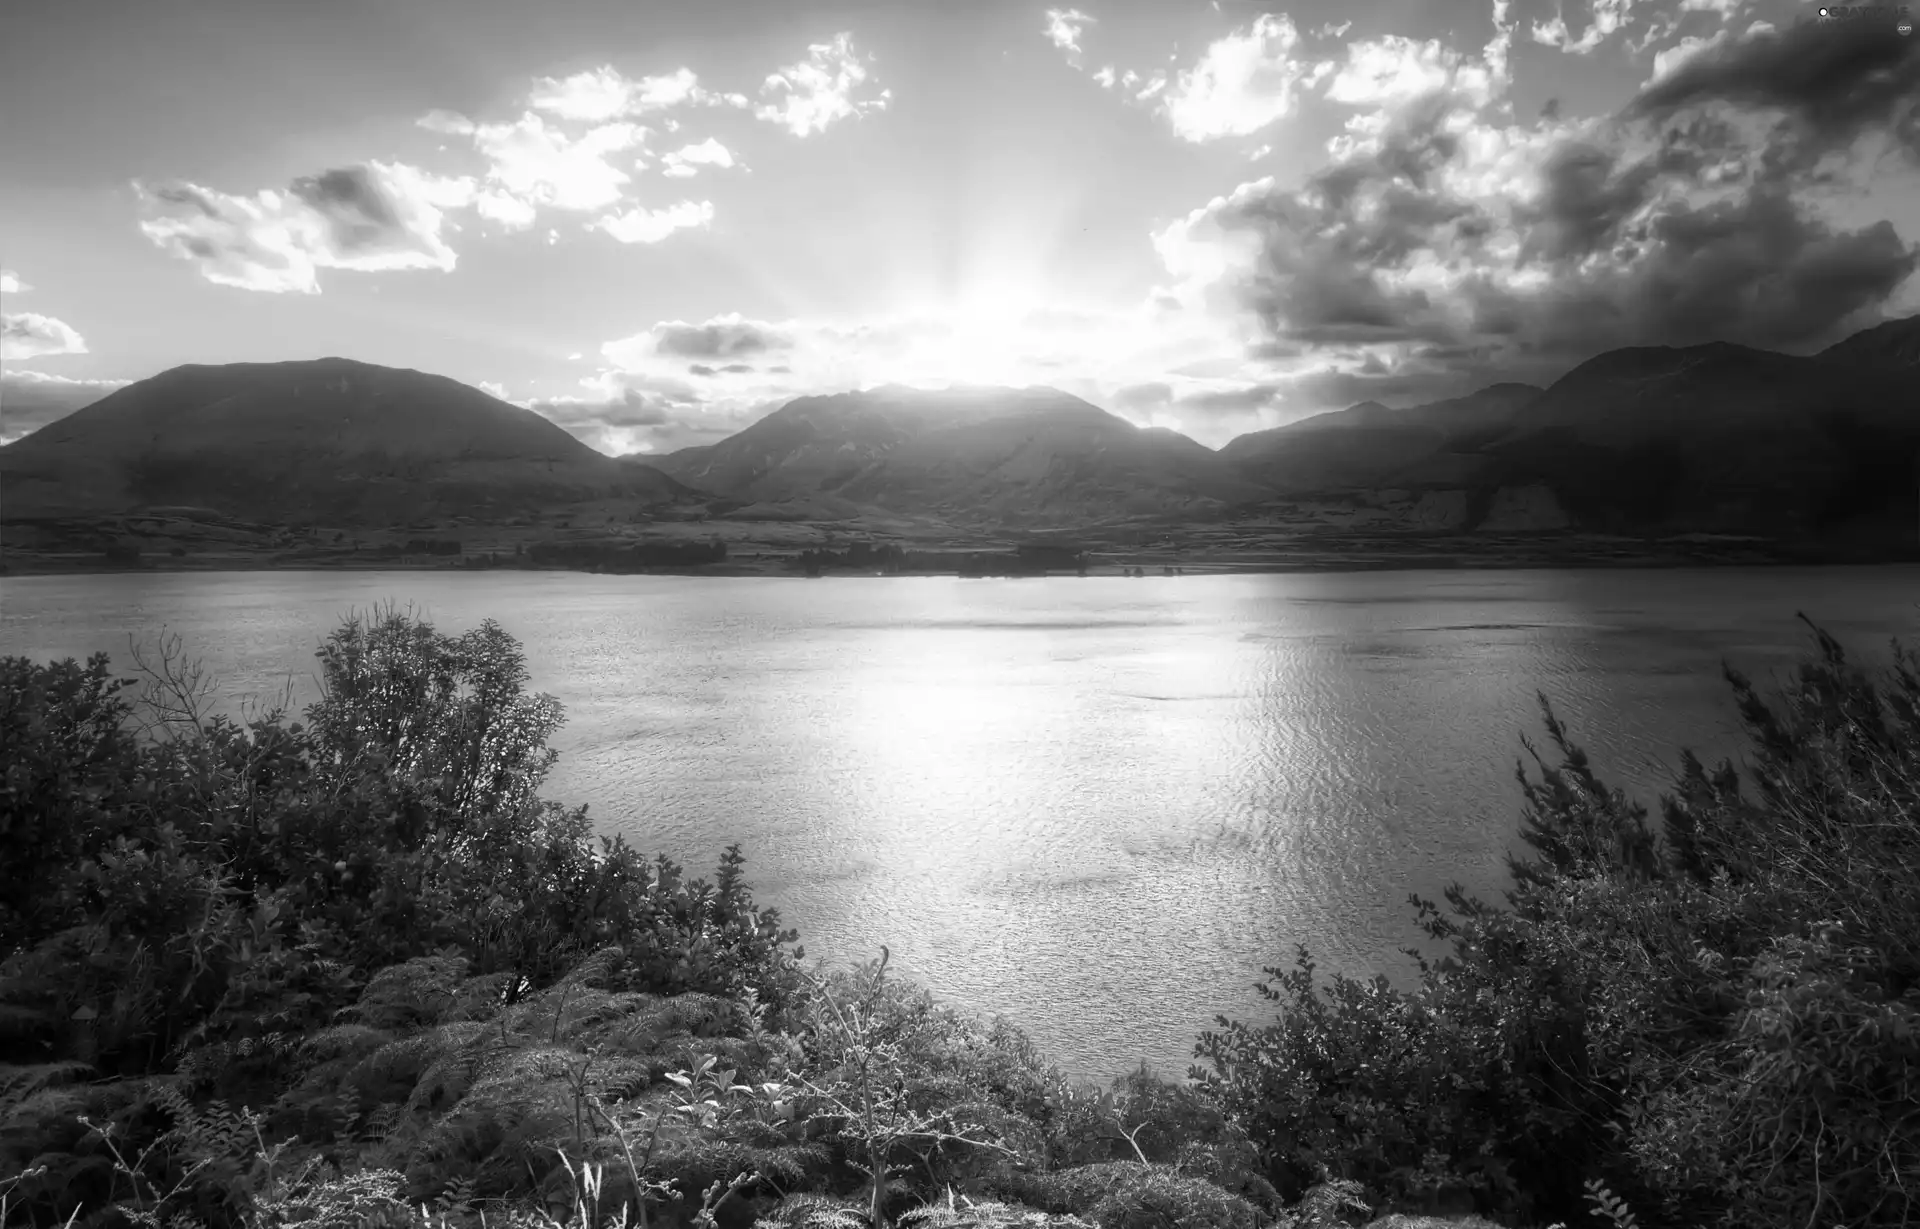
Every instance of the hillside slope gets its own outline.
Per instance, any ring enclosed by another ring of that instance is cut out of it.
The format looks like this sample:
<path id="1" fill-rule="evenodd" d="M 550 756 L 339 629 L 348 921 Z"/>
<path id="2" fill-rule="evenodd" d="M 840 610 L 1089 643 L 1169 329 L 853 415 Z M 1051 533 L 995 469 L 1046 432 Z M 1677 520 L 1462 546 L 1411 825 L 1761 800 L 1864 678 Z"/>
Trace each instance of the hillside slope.
<path id="1" fill-rule="evenodd" d="M 641 505 L 668 504 L 700 495 L 650 467 L 617 461 L 595 451 L 546 418 L 445 377 L 332 357 L 311 361 L 178 367 L 133 384 L 0 449 L 0 488 L 8 518 L 117 513 L 148 505 L 193 505 L 268 521 L 310 520 L 334 524 L 389 522 L 448 515 L 487 517 L 590 499 L 630 499 Z"/>
<path id="2" fill-rule="evenodd" d="M 935 516 L 957 523 L 1071 524 L 1141 516 L 1201 516 L 1266 496 L 1267 490 L 1239 475 L 1221 455 L 1171 430 L 1141 428 L 1071 395 L 1047 388 L 925 391 L 890 386 L 861 392 L 799 398 L 724 441 L 669 454 L 658 461 L 661 470 L 691 485 L 766 506 L 833 498 L 892 512 Z"/>
<path id="3" fill-rule="evenodd" d="M 1815 356 L 1800 357 L 1726 344 L 1621 349 L 1596 355 L 1544 389 L 1498 384 L 1467 397 L 1396 411 L 1370 403 L 1235 439 L 1221 451 L 1243 475 L 1291 499 L 1307 498 L 1389 509 L 1371 521 L 1419 531 L 1582 529 L 1636 535 L 1706 533 L 1912 547 L 1920 520 L 1920 316 L 1868 328 Z"/>

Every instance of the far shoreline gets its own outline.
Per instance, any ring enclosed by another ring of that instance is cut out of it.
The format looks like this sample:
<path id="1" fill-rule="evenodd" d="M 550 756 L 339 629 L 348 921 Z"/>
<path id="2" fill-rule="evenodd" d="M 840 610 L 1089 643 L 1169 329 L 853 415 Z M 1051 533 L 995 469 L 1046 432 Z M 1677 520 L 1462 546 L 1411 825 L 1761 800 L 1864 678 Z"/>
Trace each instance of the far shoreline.
<path id="1" fill-rule="evenodd" d="M 1056 569 L 1007 575 L 962 575 L 950 570 L 828 568 L 813 576 L 781 560 L 616 570 L 556 566 L 474 567 L 421 562 L 322 563 L 310 560 L 268 561 L 225 559 L 200 564 L 160 563 L 150 566 L 100 566 L 92 561 L 9 563 L 0 567 L 0 580 L 69 576 L 139 576 L 283 572 L 294 573 L 379 573 L 487 575 L 567 574 L 604 577 L 663 576 L 699 578 L 753 577 L 790 580 L 947 578 L 1024 580 L 1108 578 L 1163 579 L 1225 575 L 1315 575 L 1359 572 L 1737 570 L 1915 566 L 1920 563 L 1920 550 L 1902 557 L 1798 557 L 1788 554 L 1746 554 L 1736 557 L 1665 552 L 1597 558 L 1590 555 L 1396 555 L 1368 558 L 1316 556 L 1254 559 L 1210 559 L 1168 564 L 1163 556 L 1140 555 L 1101 561 L 1084 570 Z"/>

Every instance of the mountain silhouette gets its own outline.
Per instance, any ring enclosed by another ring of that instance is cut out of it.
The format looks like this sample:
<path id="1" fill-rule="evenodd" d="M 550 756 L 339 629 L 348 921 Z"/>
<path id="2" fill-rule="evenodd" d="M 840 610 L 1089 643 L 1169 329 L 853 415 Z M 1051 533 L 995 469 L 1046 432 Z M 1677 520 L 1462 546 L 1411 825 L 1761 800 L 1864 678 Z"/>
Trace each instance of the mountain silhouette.
<path id="1" fill-rule="evenodd" d="M 1219 454 L 1174 431 L 1136 426 L 1077 397 L 1049 388 L 968 388 L 934 391 L 887 386 L 867 391 L 799 398 L 729 438 L 662 456 L 655 464 L 685 483 L 777 511 L 787 504 L 867 507 L 961 523 L 1069 524 L 1134 516 L 1203 517 L 1265 495 L 1263 488 L 1245 479 Z"/>
<path id="2" fill-rule="evenodd" d="M 607 458 L 543 417 L 445 377 L 339 359 L 176 368 L 127 387 L 0 449 L 0 488 L 8 518 L 117 514 L 148 505 L 195 505 L 263 521 L 353 525 L 455 516 L 485 521 L 608 499 L 632 510 L 697 503 L 745 520 L 903 520 L 950 526 L 1065 527 L 1138 519 L 1171 522 L 1282 516 L 1302 500 L 1383 509 L 1376 527 L 1431 532 L 1584 530 L 1634 535 L 1722 534 L 1911 551 L 1920 521 L 1920 316 L 1872 326 L 1810 357 L 1725 344 L 1617 349 L 1582 362 L 1546 388 L 1502 382 L 1461 397 L 1396 410 L 1373 401 L 1236 438 L 1216 452 L 1172 430 L 1142 427 L 1051 387 L 921 390 L 897 386 L 793 399 L 727 439 L 657 457 Z"/>
<path id="3" fill-rule="evenodd" d="M 307 361 L 180 366 L 125 387 L 0 449 L 0 481 L 7 517 L 115 513 L 152 505 L 192 505 L 259 520 L 351 524 L 457 515 L 484 518 L 588 499 L 625 499 L 652 506 L 700 497 L 655 469 L 602 455 L 543 417 L 446 377 L 333 357 Z"/>

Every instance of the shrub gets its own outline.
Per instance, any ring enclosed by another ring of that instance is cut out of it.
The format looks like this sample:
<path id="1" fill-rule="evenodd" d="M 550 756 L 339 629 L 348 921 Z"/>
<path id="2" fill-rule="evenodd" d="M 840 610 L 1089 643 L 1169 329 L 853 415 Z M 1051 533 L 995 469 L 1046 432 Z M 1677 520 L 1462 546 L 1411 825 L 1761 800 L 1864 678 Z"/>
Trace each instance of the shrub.
<path id="1" fill-rule="evenodd" d="M 0 728 L 8 745 L 0 823 L 0 1172 L 38 1171 L 9 1194 L 15 1217 L 46 1224 L 127 1201 L 224 1225 L 246 1213 L 245 1152 L 284 1145 L 351 1178 L 364 1160 L 400 1159 L 412 1194 L 434 1194 L 462 1176 L 523 1195 L 554 1174 L 553 1142 L 601 1129 L 515 1082 L 575 1061 L 577 1099 L 606 1092 L 595 1080 L 640 1061 L 620 1047 L 644 1035 L 654 1046 L 643 1085 L 697 1059 L 694 1043 L 660 1022 L 687 1018 L 693 1004 L 724 1025 L 700 1045 L 762 1060 L 783 1049 L 767 1031 L 801 986 L 793 933 L 749 899 L 739 849 L 729 849 L 713 882 L 690 878 L 665 857 L 646 864 L 621 842 L 591 842 L 584 814 L 537 798 L 561 711 L 549 697 L 528 695 L 518 644 L 492 624 L 454 638 L 390 609 L 349 621 L 320 648 L 323 694 L 300 724 L 271 711 L 244 724 L 206 714 L 200 677 L 165 640 L 137 706 L 102 658 L 45 665 L 0 658 Z M 209 1143 L 206 1114 L 256 1112 L 266 1135 Z M 569 1042 L 626 1056 L 602 1070 L 555 1052 Z"/>
<path id="2" fill-rule="evenodd" d="M 1274 1024 L 1258 1028 L 1224 1020 L 1195 1049 L 1212 1067 L 1194 1071 L 1258 1145 L 1282 1194 L 1295 1199 L 1320 1171 L 1355 1180 L 1403 1205 L 1448 1182 L 1469 1184 L 1484 1209 L 1533 1218 L 1580 1218 L 1583 1193 L 1600 1185 L 1650 1225 L 1894 1225 L 1911 1216 L 1920 1161 L 1920 952 L 1920 675 L 1902 648 L 1878 681 L 1849 665 L 1837 642 L 1815 628 L 1816 652 L 1777 699 L 1763 699 L 1743 675 L 1726 670 L 1752 750 L 1744 775 L 1729 763 L 1709 771 L 1688 754 L 1656 832 L 1644 809 L 1604 785 L 1548 707 L 1545 718 L 1559 761 L 1519 772 L 1527 805 L 1521 834 L 1534 856 L 1512 859 L 1515 885 L 1500 909 L 1448 889 L 1449 911 L 1413 900 L 1429 935 L 1452 946 L 1410 994 L 1342 977 L 1318 986 L 1304 949 L 1291 972 L 1270 968 L 1262 991 L 1284 1007 Z"/>

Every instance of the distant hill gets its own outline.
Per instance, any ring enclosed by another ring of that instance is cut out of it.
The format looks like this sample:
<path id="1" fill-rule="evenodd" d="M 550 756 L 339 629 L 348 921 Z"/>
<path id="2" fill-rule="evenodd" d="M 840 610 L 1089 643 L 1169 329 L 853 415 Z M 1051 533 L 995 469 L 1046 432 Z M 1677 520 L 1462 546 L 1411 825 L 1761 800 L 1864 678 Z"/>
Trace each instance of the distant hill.
<path id="1" fill-rule="evenodd" d="M 627 499 L 655 506 L 701 497 L 653 468 L 603 456 L 542 416 L 442 376 L 334 358 L 307 361 L 181 366 L 129 385 L 0 449 L 0 508 L 9 518 L 116 513 L 153 505 L 192 505 L 268 521 L 311 520 L 329 524 L 373 523 L 462 514 L 480 518 L 592 499 Z"/>
<path id="2" fill-rule="evenodd" d="M 1050 388 L 985 388 L 927 391 L 891 386 L 861 392 L 799 398 L 724 441 L 667 454 L 656 464 L 683 482 L 764 507 L 838 500 L 898 513 L 931 515 L 956 523 L 1068 524 L 1140 516 L 1205 516 L 1267 495 L 1263 487 L 1242 477 L 1221 455 L 1171 430 L 1141 428 L 1077 398 Z"/>
<path id="3" fill-rule="evenodd" d="M 1858 334 L 1817 357 L 1797 357 L 1722 343 L 1680 348 L 1646 348 L 1607 352 L 1575 368 L 1526 407 L 1507 436 L 1489 446 L 1499 480 L 1541 482 L 1552 488 L 1578 523 L 1619 530 L 1684 530 L 1798 538 L 1882 538 L 1912 543 L 1920 517 L 1920 371 L 1912 357 L 1920 343 L 1920 318 L 1910 318 Z"/>
<path id="4" fill-rule="evenodd" d="M 1402 493 L 1412 528 L 1571 527 L 1636 534 L 1704 532 L 1792 539 L 1914 543 L 1920 519 L 1920 316 L 1868 328 L 1810 358 L 1717 343 L 1688 347 L 1642 347 L 1605 352 L 1577 366 L 1544 390 L 1506 383 L 1451 401 L 1393 411 L 1372 403 L 1236 438 L 1221 451 L 1242 474 L 1286 497 L 1344 497 L 1377 505 L 1383 488 Z M 1532 518 L 1504 514 L 1524 504 Z"/>
<path id="5" fill-rule="evenodd" d="M 1220 453 L 1247 478 L 1287 495 L 1404 485 L 1446 484 L 1445 459 L 1505 433 L 1519 412 L 1543 391 L 1529 384 L 1497 384 L 1463 397 L 1397 411 L 1371 402 L 1234 438 Z"/>
<path id="6" fill-rule="evenodd" d="M 646 459 L 604 457 L 545 418 L 443 377 L 343 360 L 180 367 L 122 389 L 0 450 L 0 512 L 10 519 L 120 513 L 164 504 L 205 508 L 264 523 L 389 524 L 458 515 L 482 520 L 609 501 L 637 510 L 691 502 L 734 520 L 861 521 L 889 532 L 927 525 L 1062 528 L 1136 519 L 1191 521 L 1241 514 L 1273 525 L 1439 533 L 1595 530 L 1634 535 L 1723 534 L 1913 550 L 1920 525 L 1920 316 L 1876 325 L 1810 357 L 1718 344 L 1612 350 L 1580 364 L 1545 389 L 1504 382 L 1446 401 L 1394 410 L 1374 401 L 1237 438 L 1217 452 L 1169 429 L 1142 428 L 1055 388 L 878 389 L 794 399 L 723 441 Z"/>
<path id="7" fill-rule="evenodd" d="M 1885 369 L 1912 369 L 1920 366 L 1920 316 L 1886 322 L 1853 335 L 1821 352 L 1818 357 L 1825 362 Z"/>

